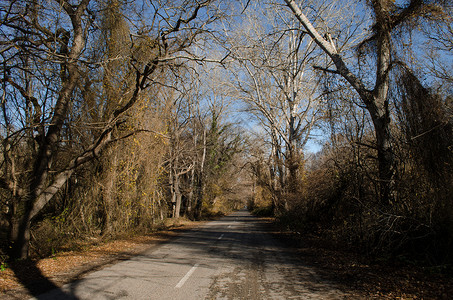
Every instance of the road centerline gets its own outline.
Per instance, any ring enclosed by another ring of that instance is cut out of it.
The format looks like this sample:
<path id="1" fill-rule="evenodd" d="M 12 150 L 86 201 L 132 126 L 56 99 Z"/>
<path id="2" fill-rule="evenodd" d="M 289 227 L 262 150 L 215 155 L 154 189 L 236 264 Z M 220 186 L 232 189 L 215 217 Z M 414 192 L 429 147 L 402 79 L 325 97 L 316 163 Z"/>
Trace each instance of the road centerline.
<path id="1" fill-rule="evenodd" d="M 199 264 L 198 263 L 194 265 L 185 275 L 177 284 L 175 287 L 176 288 L 181 288 L 190 277 L 197 268 L 198 268 Z"/>

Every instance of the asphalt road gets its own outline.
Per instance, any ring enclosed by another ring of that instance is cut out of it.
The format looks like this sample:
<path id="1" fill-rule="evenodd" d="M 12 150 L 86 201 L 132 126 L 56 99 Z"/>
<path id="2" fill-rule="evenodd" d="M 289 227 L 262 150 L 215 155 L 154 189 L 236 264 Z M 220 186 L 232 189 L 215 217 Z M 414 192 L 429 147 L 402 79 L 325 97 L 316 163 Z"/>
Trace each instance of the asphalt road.
<path id="1" fill-rule="evenodd" d="M 252 216 L 246 211 L 238 211 L 219 220 L 207 223 L 203 226 L 190 230 L 162 245 L 152 248 L 140 255 L 92 273 L 81 280 L 66 285 L 60 289 L 52 291 L 32 299 L 177 299 L 343 299 L 344 295 L 331 284 L 320 279 L 314 270 L 307 266 L 294 252 L 285 247 L 266 232 L 266 228 L 260 220 Z"/>

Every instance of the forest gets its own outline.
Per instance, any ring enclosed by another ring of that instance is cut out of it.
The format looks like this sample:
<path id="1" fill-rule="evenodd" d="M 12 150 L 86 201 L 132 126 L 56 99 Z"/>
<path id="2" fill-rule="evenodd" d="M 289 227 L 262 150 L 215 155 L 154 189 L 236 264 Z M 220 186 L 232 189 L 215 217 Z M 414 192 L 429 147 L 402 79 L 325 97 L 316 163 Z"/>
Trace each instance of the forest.
<path id="1" fill-rule="evenodd" d="M 1 105 L 0 124 L 0 264 L 32 257 L 45 257 L 92 238 L 111 239 L 121 235 L 144 234 L 158 230 L 170 219 L 200 220 L 246 207 L 259 216 L 273 217 L 279 225 L 297 235 L 312 234 L 367 255 L 396 258 L 426 266 L 452 270 L 453 256 L 453 8 L 450 0 L 272 0 L 266 1 L 244 0 L 0 0 Z"/>

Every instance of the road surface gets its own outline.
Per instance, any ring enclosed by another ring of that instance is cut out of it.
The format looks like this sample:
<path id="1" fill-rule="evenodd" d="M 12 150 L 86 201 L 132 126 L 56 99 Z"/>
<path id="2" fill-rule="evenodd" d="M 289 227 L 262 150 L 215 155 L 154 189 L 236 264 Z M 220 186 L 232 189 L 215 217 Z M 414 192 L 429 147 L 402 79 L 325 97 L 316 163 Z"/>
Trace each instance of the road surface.
<path id="1" fill-rule="evenodd" d="M 92 273 L 81 280 L 68 284 L 57 290 L 53 290 L 34 299 L 173 299 L 326 299 L 344 299 L 344 295 L 331 284 L 320 279 L 314 270 L 309 267 L 292 251 L 285 247 L 266 232 L 266 228 L 260 220 L 252 216 L 246 211 L 238 211 L 219 220 L 210 222 L 193 230 L 188 231 L 164 244 L 152 248 L 140 255 Z"/>

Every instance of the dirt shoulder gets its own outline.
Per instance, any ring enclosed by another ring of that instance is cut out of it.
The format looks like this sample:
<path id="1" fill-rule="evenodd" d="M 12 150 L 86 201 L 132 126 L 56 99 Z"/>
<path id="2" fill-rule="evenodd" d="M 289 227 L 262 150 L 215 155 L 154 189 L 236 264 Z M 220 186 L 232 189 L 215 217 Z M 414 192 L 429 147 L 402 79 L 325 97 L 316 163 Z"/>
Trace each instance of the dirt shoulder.
<path id="1" fill-rule="evenodd" d="M 339 289 L 350 295 L 354 299 L 453 299 L 453 278 L 430 269 L 389 261 L 377 260 L 343 249 L 337 249 L 329 242 L 315 236 L 306 235 L 296 236 L 289 232 L 282 231 L 276 226 L 271 224 L 274 236 L 283 241 L 287 246 L 295 249 L 299 256 L 303 258 L 306 264 L 314 268 L 323 280 L 329 281 Z"/>

